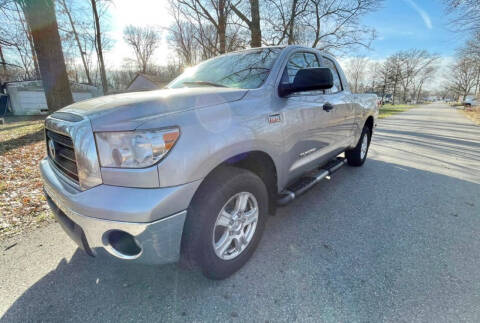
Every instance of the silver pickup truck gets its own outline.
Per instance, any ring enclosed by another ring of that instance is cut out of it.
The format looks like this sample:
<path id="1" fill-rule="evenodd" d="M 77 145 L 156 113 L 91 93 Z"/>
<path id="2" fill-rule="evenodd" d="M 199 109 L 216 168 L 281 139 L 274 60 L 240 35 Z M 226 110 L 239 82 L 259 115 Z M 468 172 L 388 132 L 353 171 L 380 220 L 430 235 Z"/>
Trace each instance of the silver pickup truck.
<path id="1" fill-rule="evenodd" d="M 73 240 L 89 255 L 109 254 L 125 260 L 156 264 L 175 262 L 200 269 L 210 279 L 223 279 L 238 270 L 251 256 L 260 241 L 268 215 L 273 215 L 277 205 L 287 203 L 347 162 L 352 166 L 361 166 L 365 161 L 378 113 L 375 95 L 352 94 L 341 68 L 333 57 L 311 48 L 288 46 L 258 48 L 226 54 L 206 61 L 187 70 L 162 90 L 106 96 L 73 104 L 49 116 L 45 122 L 47 156 L 40 164 L 47 199 L 58 221 Z M 336 157 L 344 152 L 346 158 Z"/>

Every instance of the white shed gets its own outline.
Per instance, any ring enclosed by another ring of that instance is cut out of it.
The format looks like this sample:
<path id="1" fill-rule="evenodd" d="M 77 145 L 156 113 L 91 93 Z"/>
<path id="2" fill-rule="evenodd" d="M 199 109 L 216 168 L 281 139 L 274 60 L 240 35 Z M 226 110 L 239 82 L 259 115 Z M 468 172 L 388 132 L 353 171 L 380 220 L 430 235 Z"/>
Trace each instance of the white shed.
<path id="1" fill-rule="evenodd" d="M 46 114 L 48 110 L 46 99 L 41 80 L 37 80 L 35 81 L 31 81 L 11 82 L 6 84 L 6 92 L 9 97 L 9 103 L 11 111 L 15 115 L 33 115 Z M 75 102 L 84 100 L 99 96 L 101 95 L 101 91 L 97 88 L 93 86 L 79 83 L 71 83 L 71 87 L 73 98 Z"/>
<path id="2" fill-rule="evenodd" d="M 156 75 L 152 75 L 140 73 L 137 73 L 136 75 L 127 88 L 127 92 L 153 90 L 160 89 L 166 86 L 169 82 L 160 77 Z"/>

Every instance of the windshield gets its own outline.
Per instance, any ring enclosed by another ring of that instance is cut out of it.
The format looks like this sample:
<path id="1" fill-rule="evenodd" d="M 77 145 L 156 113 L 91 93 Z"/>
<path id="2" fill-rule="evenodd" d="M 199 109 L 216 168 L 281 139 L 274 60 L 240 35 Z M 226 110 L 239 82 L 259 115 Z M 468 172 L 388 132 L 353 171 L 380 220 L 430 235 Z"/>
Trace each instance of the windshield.
<path id="1" fill-rule="evenodd" d="M 169 88 L 191 87 L 204 86 L 214 86 L 251 89 L 260 87 L 266 79 L 281 49 L 282 48 L 263 48 L 265 49 L 251 50 L 220 56 L 206 61 L 198 65 L 188 69 L 171 83 L 169 84 Z"/>

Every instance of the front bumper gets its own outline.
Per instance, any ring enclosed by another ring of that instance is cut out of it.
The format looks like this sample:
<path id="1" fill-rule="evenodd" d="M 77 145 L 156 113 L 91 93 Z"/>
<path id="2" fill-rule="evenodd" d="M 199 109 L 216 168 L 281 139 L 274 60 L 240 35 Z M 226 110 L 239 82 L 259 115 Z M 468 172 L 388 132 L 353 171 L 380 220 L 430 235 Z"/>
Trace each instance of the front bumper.
<path id="1" fill-rule="evenodd" d="M 174 262 L 179 259 L 180 251 L 180 245 L 187 208 L 200 181 L 174 187 L 150 189 L 131 188 L 100 185 L 85 191 L 80 191 L 70 185 L 58 176 L 48 160 L 44 159 L 40 164 L 41 173 L 44 181 L 44 189 L 49 203 L 62 227 L 77 244 L 88 253 L 95 256 L 101 248 L 118 258 L 153 264 L 160 264 Z M 129 234 L 141 250 L 134 254 L 122 252 L 112 244 L 110 238 L 112 232 L 120 232 Z"/>

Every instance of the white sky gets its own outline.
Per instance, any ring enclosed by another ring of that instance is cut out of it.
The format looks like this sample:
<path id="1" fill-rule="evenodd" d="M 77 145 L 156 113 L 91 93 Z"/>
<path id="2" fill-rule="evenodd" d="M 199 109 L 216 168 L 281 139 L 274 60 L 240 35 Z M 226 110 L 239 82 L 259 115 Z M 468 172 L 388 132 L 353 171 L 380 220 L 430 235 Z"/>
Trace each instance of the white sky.
<path id="1" fill-rule="evenodd" d="M 126 26 L 130 24 L 137 26 L 145 26 L 150 25 L 161 29 L 169 26 L 173 21 L 168 11 L 168 0 L 114 0 L 109 10 L 110 14 L 110 27 L 109 34 L 114 42 L 113 48 L 106 54 L 107 61 L 106 65 L 116 67 L 121 66 L 125 58 L 134 58 L 134 53 L 123 40 L 123 31 Z M 165 65 L 169 55 L 166 37 L 166 32 L 162 30 L 162 43 L 156 51 L 153 60 L 159 65 Z"/>

